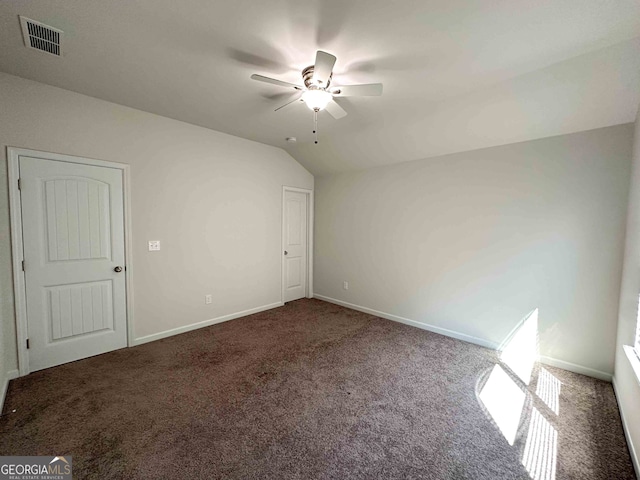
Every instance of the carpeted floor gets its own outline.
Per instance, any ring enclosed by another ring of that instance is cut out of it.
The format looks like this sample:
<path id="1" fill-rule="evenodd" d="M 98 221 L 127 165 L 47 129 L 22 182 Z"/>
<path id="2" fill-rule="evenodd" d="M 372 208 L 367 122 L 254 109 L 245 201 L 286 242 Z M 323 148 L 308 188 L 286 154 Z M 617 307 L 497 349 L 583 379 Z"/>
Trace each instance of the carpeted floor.
<path id="1" fill-rule="evenodd" d="M 536 366 L 534 378 L 527 388 L 510 376 L 526 399 L 515 440 L 511 446 L 479 397 L 498 361 L 496 353 L 484 348 L 319 301 L 303 299 L 280 308 L 137 347 L 117 351 L 39 372 L 11 382 L 0 426 L 0 454 L 5 455 L 73 455 L 74 478 L 134 478 L 411 479 L 634 479 L 633 471 L 611 384 L 545 366 Z M 506 402 L 503 409 L 508 413 L 513 404 Z M 513 393 L 513 389 L 505 388 L 499 395 Z"/>

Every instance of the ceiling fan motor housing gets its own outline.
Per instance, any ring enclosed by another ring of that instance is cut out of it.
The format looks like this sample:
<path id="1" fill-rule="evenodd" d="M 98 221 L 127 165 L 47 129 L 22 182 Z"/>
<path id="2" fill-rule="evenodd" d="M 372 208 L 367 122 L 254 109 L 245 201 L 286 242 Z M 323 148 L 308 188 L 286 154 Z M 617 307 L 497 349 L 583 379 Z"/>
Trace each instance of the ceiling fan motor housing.
<path id="1" fill-rule="evenodd" d="M 325 85 L 314 83 L 313 81 L 314 65 L 305 68 L 302 72 L 302 77 L 305 85 L 308 89 L 315 88 L 320 88 L 324 89 L 328 88 L 331 82 L 332 76 L 332 72 L 329 76 Z"/>

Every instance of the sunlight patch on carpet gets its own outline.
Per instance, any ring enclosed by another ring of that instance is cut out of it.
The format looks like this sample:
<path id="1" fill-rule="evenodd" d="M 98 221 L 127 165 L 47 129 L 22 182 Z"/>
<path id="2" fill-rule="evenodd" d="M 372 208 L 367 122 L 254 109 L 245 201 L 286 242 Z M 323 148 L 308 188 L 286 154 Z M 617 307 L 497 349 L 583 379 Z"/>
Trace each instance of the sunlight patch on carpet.
<path id="1" fill-rule="evenodd" d="M 486 383 L 478 396 L 496 424 L 510 445 L 514 443 L 524 404 L 525 394 L 499 365 L 495 365 Z"/>
<path id="2" fill-rule="evenodd" d="M 522 462 L 533 480 L 555 480 L 556 476 L 557 450 L 558 437 L 557 432 L 549 422 L 534 407 L 529 426 Z"/>
<path id="3" fill-rule="evenodd" d="M 536 389 L 536 394 L 557 416 L 559 413 L 559 405 L 561 382 L 547 370 L 543 368 L 540 368 Z"/>

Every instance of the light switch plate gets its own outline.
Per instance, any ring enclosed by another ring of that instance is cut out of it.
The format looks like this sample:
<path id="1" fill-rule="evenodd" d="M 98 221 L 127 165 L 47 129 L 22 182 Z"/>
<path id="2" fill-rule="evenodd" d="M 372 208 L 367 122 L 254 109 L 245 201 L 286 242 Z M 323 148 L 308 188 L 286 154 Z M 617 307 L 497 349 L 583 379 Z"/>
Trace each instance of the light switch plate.
<path id="1" fill-rule="evenodd" d="M 160 241 L 156 241 L 158 240 L 154 241 L 149 241 L 148 243 L 148 247 L 149 251 L 159 251 L 160 249 Z"/>

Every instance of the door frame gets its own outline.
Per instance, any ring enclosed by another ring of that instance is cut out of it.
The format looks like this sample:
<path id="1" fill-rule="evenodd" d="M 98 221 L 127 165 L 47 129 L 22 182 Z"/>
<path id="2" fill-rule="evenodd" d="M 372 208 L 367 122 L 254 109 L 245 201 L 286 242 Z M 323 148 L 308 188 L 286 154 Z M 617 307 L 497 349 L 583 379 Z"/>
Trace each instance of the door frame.
<path id="1" fill-rule="evenodd" d="M 307 278 L 305 296 L 307 298 L 313 298 L 313 247 L 314 203 L 314 190 L 296 187 L 283 186 L 282 197 L 282 229 L 280 256 L 281 258 L 281 302 L 284 306 L 285 274 L 285 269 L 284 265 L 285 259 L 283 254 L 285 247 L 285 220 L 286 216 L 285 205 L 285 198 L 286 192 L 293 192 L 302 193 L 307 195 L 307 266 L 306 270 L 307 274 Z"/>
<path id="2" fill-rule="evenodd" d="M 121 170 L 123 175 L 124 236 L 125 262 L 125 284 L 127 339 L 127 346 L 133 346 L 133 303 L 132 280 L 133 273 L 132 254 L 130 188 L 130 169 L 129 165 L 113 162 L 14 147 L 7 147 L 9 194 L 11 241 L 13 283 L 19 376 L 30 374 L 28 349 L 25 342 L 28 338 L 25 277 L 22 269 L 23 253 L 22 208 L 19 186 L 19 156 L 28 156 L 41 159 L 86 165 L 112 168 Z"/>

